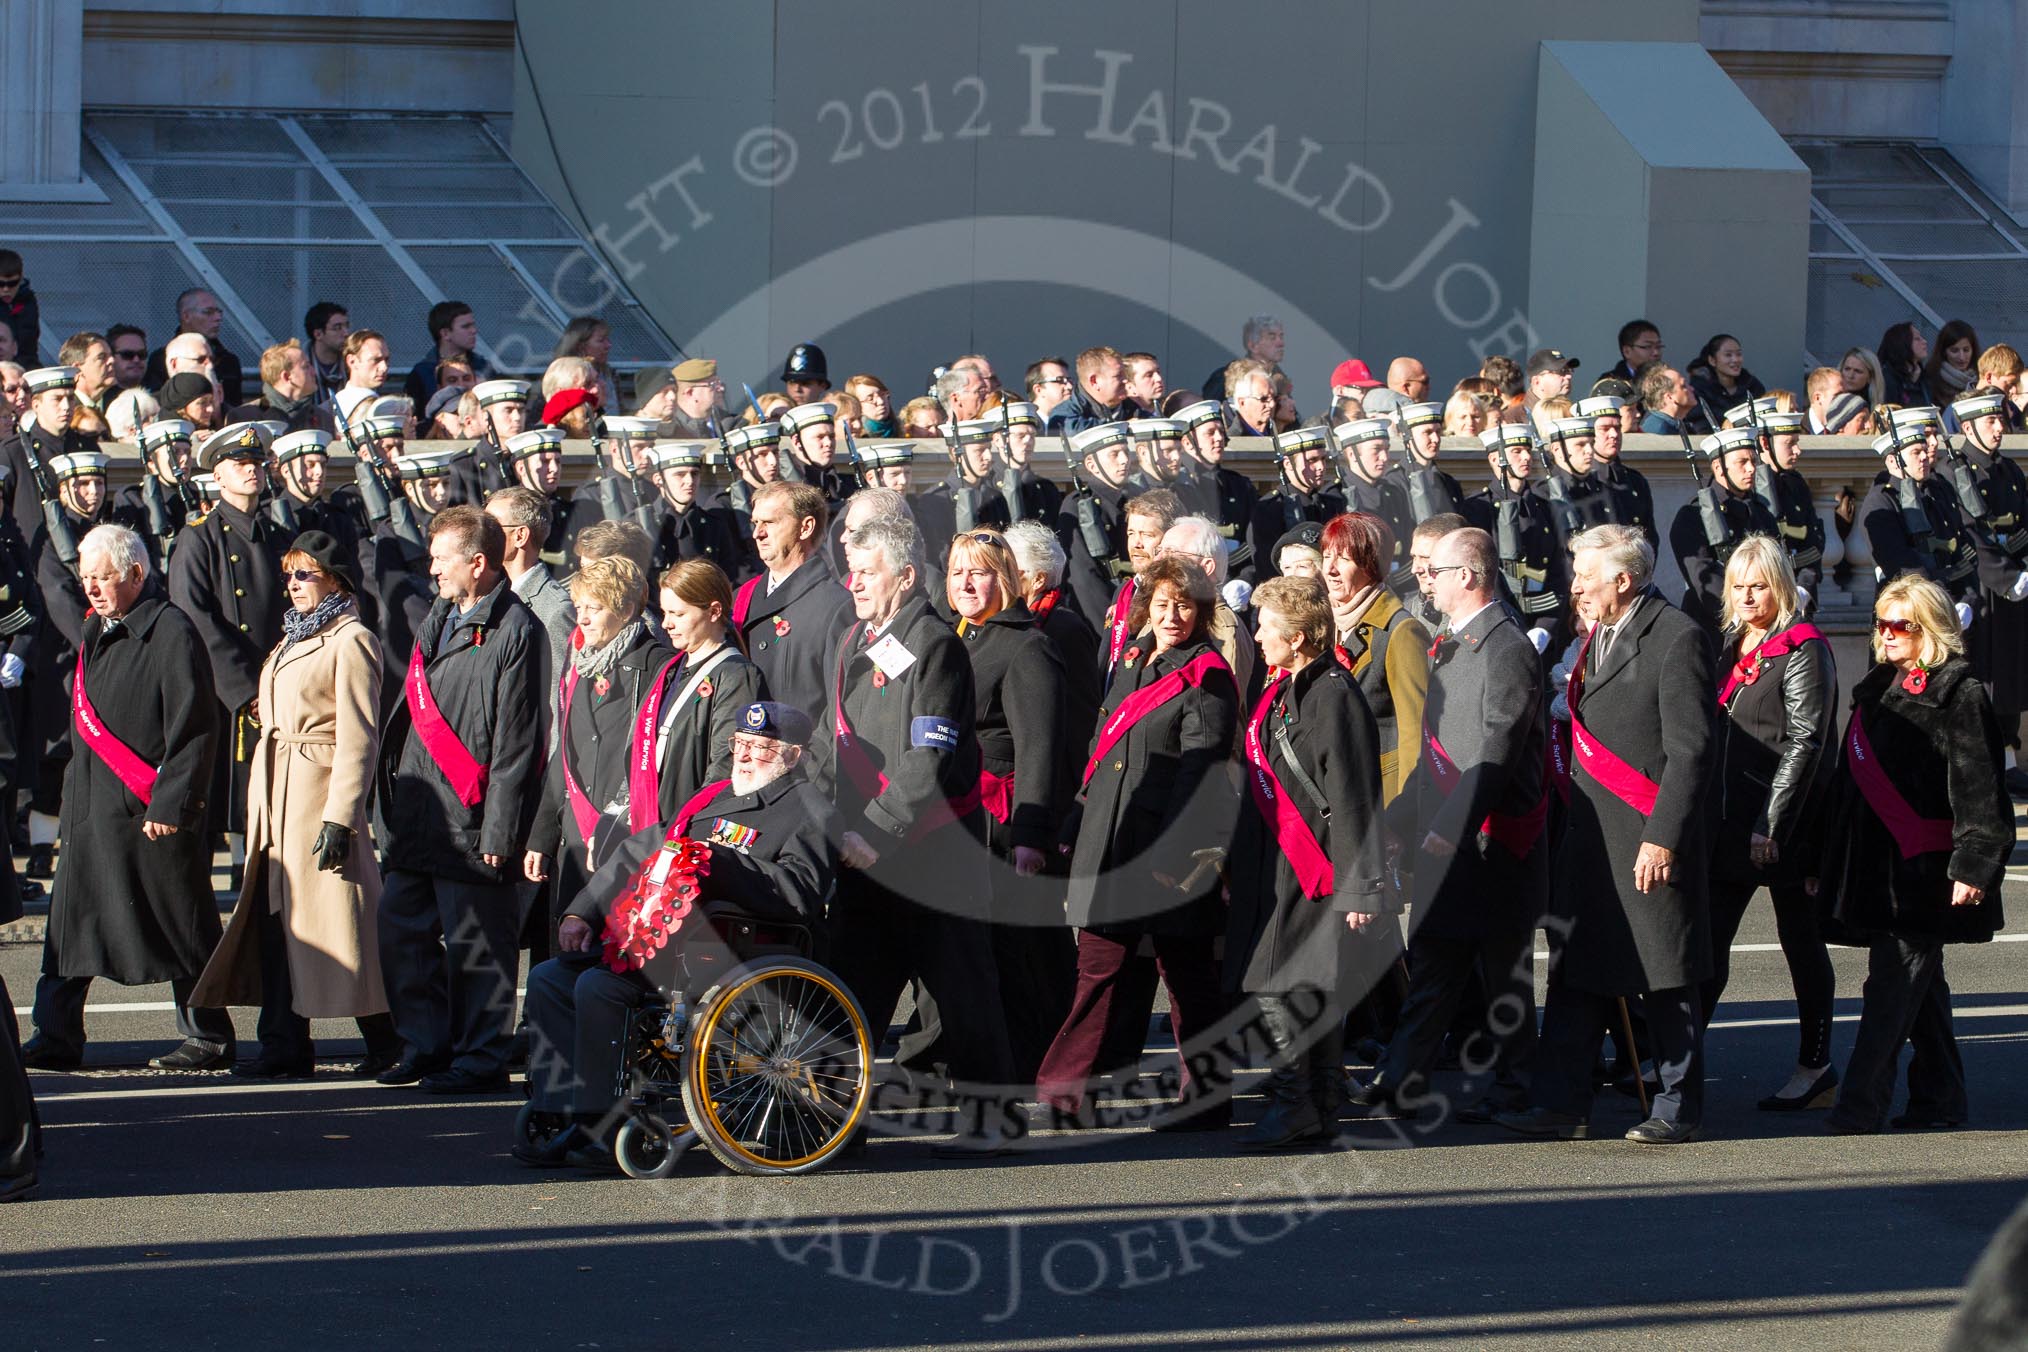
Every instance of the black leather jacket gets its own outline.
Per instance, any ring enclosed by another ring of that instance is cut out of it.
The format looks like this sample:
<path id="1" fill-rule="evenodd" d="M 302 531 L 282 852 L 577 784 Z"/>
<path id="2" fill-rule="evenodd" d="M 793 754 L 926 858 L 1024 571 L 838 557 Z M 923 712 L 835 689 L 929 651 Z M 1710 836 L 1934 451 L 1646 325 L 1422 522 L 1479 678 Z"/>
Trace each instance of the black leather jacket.
<path id="1" fill-rule="evenodd" d="M 1828 644 L 1819 639 L 1806 641 L 1777 656 L 1759 658 L 1756 676 L 1738 682 L 1722 708 L 1716 773 L 1712 776 L 1715 874 L 1722 878 L 1773 884 L 1799 880 L 1818 854 L 1818 810 L 1836 767 L 1836 670 Z M 1776 841 L 1779 858 L 1772 868 L 1756 868 L 1749 855 L 1751 836 L 1758 834 Z M 1719 665 L 1720 691 L 1740 664 L 1739 639 L 1730 639 Z M 1775 636 L 1760 646 L 1764 652 Z"/>

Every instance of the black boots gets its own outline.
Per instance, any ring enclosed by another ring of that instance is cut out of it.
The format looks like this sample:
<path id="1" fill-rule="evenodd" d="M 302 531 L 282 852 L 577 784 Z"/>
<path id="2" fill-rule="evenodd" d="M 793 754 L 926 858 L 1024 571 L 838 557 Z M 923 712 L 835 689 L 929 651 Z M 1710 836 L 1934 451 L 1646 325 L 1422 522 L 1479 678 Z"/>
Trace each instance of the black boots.
<path id="1" fill-rule="evenodd" d="M 1256 996 L 1261 1014 L 1261 1025 L 1272 1046 L 1271 1068 L 1261 1087 L 1269 1105 L 1260 1120 L 1241 1137 L 1240 1145 L 1248 1149 L 1283 1149 L 1315 1142 L 1325 1137 L 1327 1125 L 1318 1101 L 1318 1077 L 1311 1049 L 1300 1049 L 1297 1044 L 1301 1033 L 1286 1001 L 1277 996 Z M 1334 1126 L 1338 1099 L 1333 1095 L 1331 1117 Z M 1333 1054 L 1330 1072 L 1341 1077 Z M 1342 1033 L 1335 1044 L 1342 1049 Z"/>

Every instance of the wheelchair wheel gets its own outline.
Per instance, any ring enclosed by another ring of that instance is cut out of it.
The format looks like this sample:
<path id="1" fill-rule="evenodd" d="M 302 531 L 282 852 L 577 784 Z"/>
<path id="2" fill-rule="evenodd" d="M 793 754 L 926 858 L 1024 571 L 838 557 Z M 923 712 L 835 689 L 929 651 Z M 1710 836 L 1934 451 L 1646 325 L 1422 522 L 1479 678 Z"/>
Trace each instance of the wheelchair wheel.
<path id="1" fill-rule="evenodd" d="M 537 1148 L 545 1147 L 570 1126 L 569 1114 L 536 1110 L 532 1100 L 525 1103 L 518 1109 L 514 1128 L 516 1141 L 526 1143 Z"/>
<path id="2" fill-rule="evenodd" d="M 815 1170 L 844 1147 L 861 1124 L 871 1094 L 873 1051 L 864 1017 L 850 993 L 824 967 L 796 958 L 770 958 L 742 966 L 704 997 L 692 1020 L 682 1092 L 690 1126 L 716 1159 L 734 1171 L 754 1175 L 794 1174 Z"/>
<path id="3" fill-rule="evenodd" d="M 619 1128 L 614 1139 L 614 1154 L 623 1173 L 633 1179 L 662 1179 L 671 1175 L 696 1137 L 689 1131 L 678 1132 L 666 1121 L 651 1113 L 641 1112 L 629 1117 Z"/>

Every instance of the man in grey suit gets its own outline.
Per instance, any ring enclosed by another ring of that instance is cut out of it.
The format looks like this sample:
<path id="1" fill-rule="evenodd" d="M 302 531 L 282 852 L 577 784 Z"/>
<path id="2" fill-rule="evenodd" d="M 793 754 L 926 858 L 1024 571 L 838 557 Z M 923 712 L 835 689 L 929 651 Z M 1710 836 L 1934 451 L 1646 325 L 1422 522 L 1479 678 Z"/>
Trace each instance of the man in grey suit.
<path id="1" fill-rule="evenodd" d="M 1630 525 L 1601 525 L 1574 536 L 1573 600 L 1593 629 L 1574 663 L 1568 689 L 1572 742 L 1568 815 L 1554 866 L 1551 936 L 1555 949 L 1529 1112 L 1499 1114 L 1500 1124 L 1530 1136 L 1587 1137 L 1595 1061 L 1602 1036 L 1630 996 L 1643 996 L 1651 1055 L 1661 1082 L 1648 1118 L 1625 1134 L 1642 1144 L 1678 1144 L 1696 1137 L 1704 1098 L 1698 986 L 1711 972 L 1703 803 L 1714 743 L 1715 688 L 1711 645 L 1699 625 L 1649 587 L 1655 554 L 1643 535 Z"/>
<path id="2" fill-rule="evenodd" d="M 568 587 L 541 558 L 550 517 L 544 497 L 528 488 L 516 486 L 496 490 L 487 497 L 486 511 L 500 523 L 508 541 L 504 567 L 511 588 L 539 619 L 547 635 L 549 664 L 541 689 L 552 692 L 566 660 L 565 653 L 576 619 Z M 552 749 L 557 729 L 552 725 Z"/>
<path id="3" fill-rule="evenodd" d="M 1482 1101 L 1457 1110 L 1459 1120 L 1486 1122 L 1499 1110 L 1525 1106 L 1524 1072 L 1536 1039 L 1532 938 L 1547 895 L 1545 692 L 1539 655 L 1499 596 L 1500 561 L 1494 537 L 1481 529 L 1464 527 L 1439 538 L 1426 566 L 1433 603 L 1447 621 L 1434 646 L 1416 768 L 1386 814 L 1387 826 L 1413 878 L 1409 991 L 1397 1028 L 1371 1083 L 1353 1095 L 1359 1104 L 1412 1110 L 1430 1101 L 1418 1097 L 1476 972 L 1489 999 L 1484 1024 L 1462 1051 L 1474 1079 L 1492 1071 L 1496 1087 Z"/>

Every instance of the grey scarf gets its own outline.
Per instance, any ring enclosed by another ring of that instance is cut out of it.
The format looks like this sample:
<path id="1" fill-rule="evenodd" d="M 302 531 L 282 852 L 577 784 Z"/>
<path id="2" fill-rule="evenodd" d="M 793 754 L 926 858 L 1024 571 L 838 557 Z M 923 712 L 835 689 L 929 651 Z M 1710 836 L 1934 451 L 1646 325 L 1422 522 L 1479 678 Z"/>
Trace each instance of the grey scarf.
<path id="1" fill-rule="evenodd" d="M 283 624 L 285 635 L 281 651 L 285 652 L 298 642 L 313 635 L 338 614 L 353 605 L 353 598 L 342 591 L 335 591 L 328 595 L 309 612 L 302 612 L 292 608 L 283 614 Z"/>
<path id="2" fill-rule="evenodd" d="M 644 621 L 638 617 L 620 630 L 611 640 L 597 648 L 577 648 L 572 651 L 570 657 L 573 669 L 580 679 L 598 680 L 607 677 L 623 653 L 627 651 L 644 628 Z"/>

